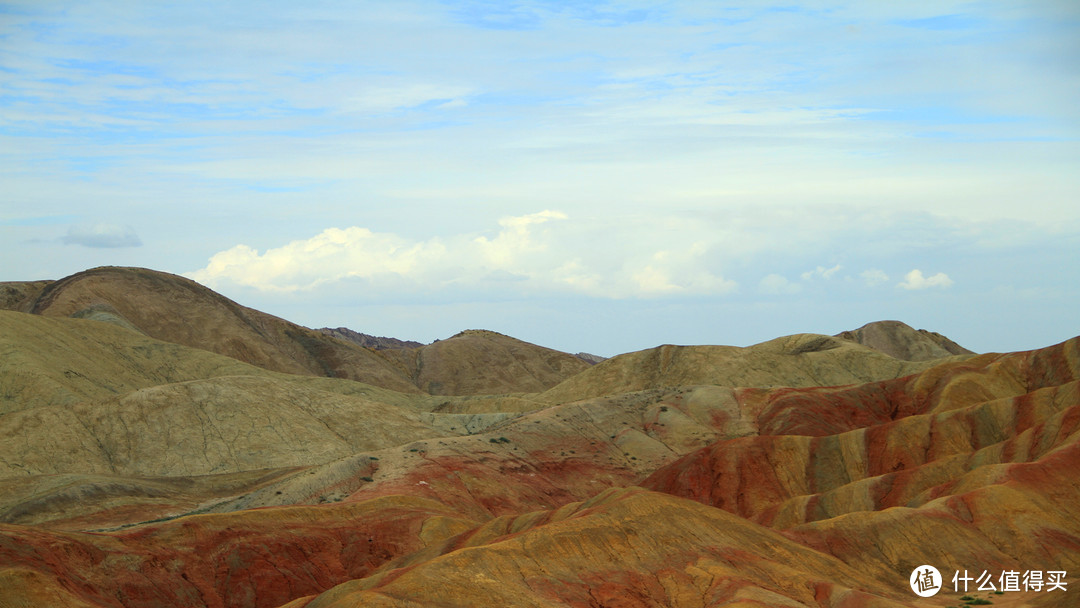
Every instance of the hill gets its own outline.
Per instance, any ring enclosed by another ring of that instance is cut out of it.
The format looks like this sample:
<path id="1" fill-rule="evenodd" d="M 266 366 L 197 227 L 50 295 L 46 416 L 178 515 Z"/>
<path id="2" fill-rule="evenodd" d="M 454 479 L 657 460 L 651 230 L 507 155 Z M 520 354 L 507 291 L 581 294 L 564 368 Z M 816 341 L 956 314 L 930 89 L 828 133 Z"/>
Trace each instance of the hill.
<path id="1" fill-rule="evenodd" d="M 184 277 L 138 268 L 103 267 L 84 271 L 48 284 L 25 308 L 27 312 L 41 316 L 86 318 L 110 322 L 139 331 L 155 339 L 218 353 L 265 369 L 287 373 L 348 378 L 400 391 L 419 392 L 400 372 L 370 351 L 238 304 Z"/>
<path id="2" fill-rule="evenodd" d="M 579 399 L 663 387 L 706 384 L 733 387 L 801 387 L 842 385 L 900 377 L 926 369 L 932 365 L 931 361 L 905 361 L 851 341 L 815 334 L 799 334 L 772 340 L 749 347 L 717 346 L 685 346 L 667 345 L 617 356 L 603 361 L 543 393 L 539 399 L 549 403 L 561 403 Z"/>
<path id="3" fill-rule="evenodd" d="M 943 335 L 925 330 L 916 330 L 899 321 L 880 321 L 867 324 L 855 330 L 841 332 L 837 337 L 864 345 L 899 359 L 911 361 L 925 361 L 955 355 L 967 355 L 975 353 L 962 347 Z"/>
<path id="4" fill-rule="evenodd" d="M 2 301 L 10 308 L 42 316 L 83 318 L 107 322 L 137 331 L 155 339 L 218 353 L 269 370 L 293 374 L 345 378 L 405 393 L 429 392 L 448 395 L 530 392 L 549 388 L 587 366 L 576 357 L 502 336 L 480 338 L 468 333 L 428 346 L 408 349 L 408 355 L 392 351 L 376 352 L 354 341 L 325 334 L 240 305 L 184 277 L 141 268 L 101 267 L 81 272 L 57 281 L 3 284 Z"/>
<path id="5" fill-rule="evenodd" d="M 384 352 L 384 356 L 395 361 L 405 369 L 415 385 L 425 392 L 435 395 L 464 395 L 539 392 L 552 387 L 588 368 L 589 364 L 575 356 L 530 344 L 496 332 L 481 330 L 467 330 L 441 341 L 415 349 L 397 349 Z"/>

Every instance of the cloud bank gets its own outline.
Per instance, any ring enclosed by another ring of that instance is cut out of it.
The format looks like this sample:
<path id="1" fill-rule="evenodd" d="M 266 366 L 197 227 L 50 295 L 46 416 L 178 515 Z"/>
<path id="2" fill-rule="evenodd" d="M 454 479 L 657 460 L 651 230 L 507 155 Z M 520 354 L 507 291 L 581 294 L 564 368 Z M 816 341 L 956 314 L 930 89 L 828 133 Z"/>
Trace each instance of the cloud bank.
<path id="1" fill-rule="evenodd" d="M 186 275 L 212 287 L 228 283 L 267 291 L 288 292 L 309 290 L 335 282 L 360 280 L 384 290 L 410 293 L 464 290 L 481 293 L 494 291 L 514 294 L 543 293 L 565 293 L 614 298 L 726 293 L 735 289 L 737 284 L 710 270 L 707 259 L 710 249 L 704 242 L 674 243 L 668 247 L 649 246 L 645 240 L 620 249 L 597 245 L 605 239 L 601 232 L 583 240 L 567 214 L 551 209 L 532 214 L 502 217 L 494 234 L 461 234 L 414 241 L 392 233 L 376 232 L 363 227 L 330 228 L 312 237 L 261 252 L 242 244 L 213 255 L 206 267 Z"/>

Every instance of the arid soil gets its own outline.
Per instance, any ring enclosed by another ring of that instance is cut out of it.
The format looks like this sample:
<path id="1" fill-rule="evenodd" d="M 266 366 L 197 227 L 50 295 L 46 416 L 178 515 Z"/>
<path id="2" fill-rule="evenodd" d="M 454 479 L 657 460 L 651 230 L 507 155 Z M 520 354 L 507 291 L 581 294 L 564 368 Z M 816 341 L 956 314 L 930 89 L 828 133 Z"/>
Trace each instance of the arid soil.
<path id="1" fill-rule="evenodd" d="M 489 331 L 469 330 L 429 345 L 375 350 L 244 307 L 187 279 L 145 269 L 97 268 L 56 281 L 0 284 L 0 409 L 0 606 L 391 607 L 526 606 L 621 607 L 936 607 L 968 605 L 976 597 L 998 606 L 1078 606 L 1080 596 L 1080 337 L 1032 352 L 976 355 L 943 336 L 890 320 L 833 336 L 800 333 L 749 347 L 668 345 L 591 362 Z M 951 578 L 957 572 L 1065 571 L 1066 590 L 954 593 Z M 918 598 L 907 585 L 912 569 L 936 564 L 947 588 L 933 598 Z"/>

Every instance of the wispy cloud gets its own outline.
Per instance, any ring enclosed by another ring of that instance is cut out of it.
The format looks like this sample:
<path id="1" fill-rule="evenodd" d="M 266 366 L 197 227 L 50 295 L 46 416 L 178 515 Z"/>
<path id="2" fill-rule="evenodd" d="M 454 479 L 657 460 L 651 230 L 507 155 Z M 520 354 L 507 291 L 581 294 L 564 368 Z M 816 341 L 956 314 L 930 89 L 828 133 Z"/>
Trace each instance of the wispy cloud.
<path id="1" fill-rule="evenodd" d="M 121 263 L 190 271 L 209 283 L 288 301 L 332 295 L 391 304 L 396 293 L 420 294 L 430 304 L 553 294 L 583 299 L 590 307 L 749 300 L 767 293 L 769 304 L 799 301 L 838 316 L 848 300 L 882 305 L 882 287 L 941 290 L 962 277 L 965 294 L 985 292 L 992 279 L 978 264 L 1012 268 L 1006 245 L 1036 261 L 1054 233 L 1072 236 L 1053 245 L 1061 260 L 1076 258 L 1080 148 L 1080 10 L 1076 2 L 986 3 L 953 0 L 931 3 L 648 3 L 635 0 L 570 3 L 551 0 L 285 4 L 88 2 L 16 2 L 0 22 L 0 184 L 0 256 L 22 269 L 26 242 L 81 244 L 38 257 L 42 275 L 59 276 L 84 264 Z M 112 217 L 155 232 L 145 247 L 123 227 L 71 230 L 46 220 L 18 220 L 28 208 L 40 217 Z M 1031 273 L 1014 271 L 1017 290 L 1037 287 Z M 950 275 L 937 272 L 947 254 Z"/>
<path id="2" fill-rule="evenodd" d="M 132 227 L 99 222 L 91 224 L 82 224 L 71 226 L 61 241 L 65 244 L 95 248 L 117 248 L 142 246 L 142 242 Z"/>
<path id="3" fill-rule="evenodd" d="M 859 275 L 867 285 L 872 286 L 880 285 L 880 284 L 888 282 L 890 276 L 880 269 L 869 269 L 864 271 Z"/>
<path id="4" fill-rule="evenodd" d="M 774 295 L 799 293 L 802 289 L 802 285 L 791 281 L 779 274 L 774 273 L 764 276 L 759 282 L 758 288 L 761 293 Z"/>

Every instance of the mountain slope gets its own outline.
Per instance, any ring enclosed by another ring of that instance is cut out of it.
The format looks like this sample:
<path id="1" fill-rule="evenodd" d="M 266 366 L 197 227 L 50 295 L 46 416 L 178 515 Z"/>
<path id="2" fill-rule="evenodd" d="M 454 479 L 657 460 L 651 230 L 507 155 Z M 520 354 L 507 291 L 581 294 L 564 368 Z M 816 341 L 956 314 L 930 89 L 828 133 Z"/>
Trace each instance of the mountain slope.
<path id="1" fill-rule="evenodd" d="M 0 422 L 0 477 L 23 474 L 85 473 L 139 476 L 191 476 L 318 464 L 355 454 L 446 434 L 421 422 L 419 414 L 395 406 L 293 384 L 281 379 L 249 376 L 229 376 L 144 388 L 104 402 L 55 407 L 39 407 L 7 414 Z"/>
<path id="2" fill-rule="evenodd" d="M 711 606 L 812 605 L 841 608 L 849 606 L 900 607 L 902 595 L 827 555 L 805 547 L 771 531 L 731 515 L 669 496 L 631 488 L 606 492 L 585 503 L 571 503 L 554 512 L 533 513 L 499 519 L 435 547 L 389 564 L 373 577 L 347 583 L 299 605 L 309 608 L 430 606 L 461 607 L 488 605 L 532 607 L 665 606 L 674 608 Z"/>
<path id="3" fill-rule="evenodd" d="M 272 372 L 221 355 L 157 340 L 113 324 L 77 319 L 52 318 L 0 310 L 0 413 L 24 410 L 42 406 L 69 406 L 75 403 L 100 400 L 163 384 L 231 375 L 270 376 Z"/>
<path id="4" fill-rule="evenodd" d="M 326 589 L 338 583 L 365 576 L 393 557 L 408 553 L 475 525 L 437 502 L 401 497 L 368 502 L 246 511 L 241 513 L 193 516 L 112 533 L 52 532 L 34 527 L 0 524 L 0 581 L 22 582 L 19 586 L 0 587 L 0 606 L 34 605 L 43 596 L 61 597 L 75 605 L 141 608 L 160 606 L 274 607 L 296 597 Z"/>
<path id="5" fill-rule="evenodd" d="M 26 312 L 29 307 L 43 289 L 54 281 L 42 280 L 40 281 L 14 282 L 0 282 L 0 309 Z"/>
<path id="6" fill-rule="evenodd" d="M 945 364 L 911 378 L 861 385 L 837 391 L 799 390 L 777 391 L 760 402 L 759 435 L 716 442 L 656 471 L 643 485 L 649 488 L 696 499 L 758 521 L 785 525 L 857 511 L 919 505 L 941 494 L 933 489 L 981 467 L 1002 463 L 1034 461 L 1073 441 L 1080 409 L 1080 337 L 1049 348 L 1023 353 L 981 356 L 975 360 Z"/>

